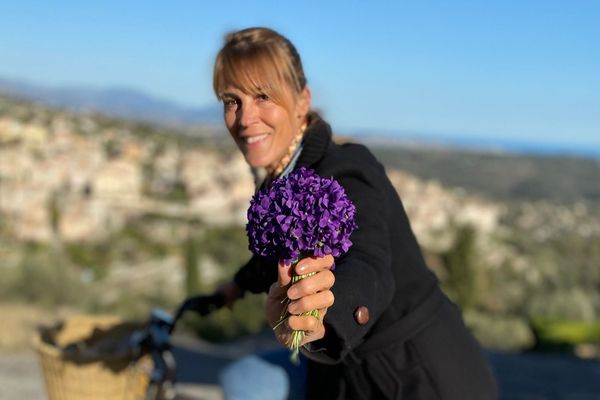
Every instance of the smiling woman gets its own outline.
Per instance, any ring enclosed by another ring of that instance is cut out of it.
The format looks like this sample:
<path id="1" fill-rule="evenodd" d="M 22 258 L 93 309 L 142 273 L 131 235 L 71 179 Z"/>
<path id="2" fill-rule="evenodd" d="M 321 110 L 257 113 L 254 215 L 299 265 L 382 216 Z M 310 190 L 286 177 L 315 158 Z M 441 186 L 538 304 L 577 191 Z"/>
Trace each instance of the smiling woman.
<path id="1" fill-rule="evenodd" d="M 266 180 L 257 183 L 261 189 L 272 189 L 306 167 L 321 177 L 334 178 L 356 208 L 356 228 L 349 237 L 352 245 L 344 255 L 307 256 L 292 264 L 265 256 L 258 246 L 268 247 L 275 239 L 265 234 L 253 249 L 254 256 L 237 272 L 232 281 L 219 289 L 229 305 L 246 292 L 268 292 L 265 315 L 279 342 L 286 347 L 300 347 L 302 367 L 297 369 L 289 363 L 285 351 L 241 360 L 226 370 L 222 377 L 226 399 L 282 399 L 281 388 L 285 388 L 287 398 L 331 399 L 490 400 L 497 398 L 494 379 L 477 343 L 467 330 L 457 309 L 441 291 L 434 275 L 426 266 L 400 200 L 383 167 L 364 146 L 349 143 L 338 145 L 332 141 L 331 128 L 318 114 L 310 111 L 311 97 L 297 52 L 289 40 L 269 28 L 251 28 L 227 35 L 224 46 L 217 56 L 214 71 L 214 91 L 223 104 L 225 125 L 251 168 L 267 170 Z M 287 196 L 286 202 L 298 216 L 307 214 Z M 303 237 L 312 227 L 296 225 L 294 235 Z M 293 331 L 304 331 L 298 344 L 293 338 Z M 306 276 L 300 280 L 292 280 L 292 274 Z M 302 193 L 303 186 L 294 189 L 294 194 Z M 323 240 L 322 231 L 317 231 L 318 240 Z"/>
<path id="2" fill-rule="evenodd" d="M 218 55 L 215 63 L 213 84 L 215 92 L 224 105 L 224 117 L 227 128 L 249 164 L 255 168 L 264 167 L 270 175 L 278 175 L 289 161 L 307 125 L 307 115 L 310 108 L 310 92 L 307 86 L 299 56 L 290 42 L 273 31 L 266 29 L 255 29 L 237 32 L 227 36 L 226 45 Z M 251 45 L 260 42 L 260 47 Z"/>

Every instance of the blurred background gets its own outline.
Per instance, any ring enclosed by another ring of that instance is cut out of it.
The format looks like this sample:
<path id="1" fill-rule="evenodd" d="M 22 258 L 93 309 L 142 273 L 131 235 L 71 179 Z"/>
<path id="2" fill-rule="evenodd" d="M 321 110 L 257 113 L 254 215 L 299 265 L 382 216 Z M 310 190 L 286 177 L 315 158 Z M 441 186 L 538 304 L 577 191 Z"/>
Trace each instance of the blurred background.
<path id="1" fill-rule="evenodd" d="M 366 143 L 384 164 L 403 201 L 429 264 L 445 290 L 462 308 L 467 323 L 487 350 L 503 385 L 506 399 L 599 399 L 600 389 L 590 381 L 600 376 L 600 111 L 600 3 L 595 1 L 415 2 L 240 2 L 88 2 L 52 1 L 48 2 L 6 2 L 0 5 L 0 360 L 0 381 L 27 350 L 36 325 L 82 313 L 106 313 L 143 321 L 153 306 L 172 310 L 189 294 L 209 293 L 230 277 L 249 256 L 244 230 L 245 214 L 254 187 L 250 173 L 222 125 L 222 110 L 212 91 L 212 63 L 226 32 L 252 26 L 270 26 L 287 36 L 300 51 L 315 104 L 341 139 Z M 230 310 L 219 311 L 207 318 L 187 318 L 187 329 L 204 340 L 225 342 L 265 331 L 261 296 L 249 296 Z M 544 391 L 541 385 L 564 382 L 564 398 Z M 11 399 L 9 383 L 0 392 Z"/>

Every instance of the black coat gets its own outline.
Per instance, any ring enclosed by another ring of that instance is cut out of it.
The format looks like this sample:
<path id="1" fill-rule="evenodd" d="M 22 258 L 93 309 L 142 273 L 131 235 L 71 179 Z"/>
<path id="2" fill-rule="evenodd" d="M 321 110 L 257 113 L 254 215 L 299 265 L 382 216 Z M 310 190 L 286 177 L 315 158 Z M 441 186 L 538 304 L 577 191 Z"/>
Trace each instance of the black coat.
<path id="1" fill-rule="evenodd" d="M 350 236 L 354 246 L 336 261 L 334 292 L 336 302 L 328 310 L 325 320 L 327 331 L 326 337 L 307 346 L 302 352 L 309 359 L 308 378 L 308 399 L 432 399 L 483 400 L 496 398 L 496 389 L 492 375 L 477 343 L 464 326 L 459 312 L 440 290 L 435 275 L 427 268 L 397 192 L 389 181 L 383 167 L 364 146 L 355 144 L 333 144 L 329 125 L 313 114 L 296 167 L 304 166 L 315 169 L 320 176 L 336 178 L 356 206 L 358 229 Z M 255 292 L 265 292 L 277 278 L 275 263 L 255 257 L 236 274 L 235 280 L 242 288 Z"/>

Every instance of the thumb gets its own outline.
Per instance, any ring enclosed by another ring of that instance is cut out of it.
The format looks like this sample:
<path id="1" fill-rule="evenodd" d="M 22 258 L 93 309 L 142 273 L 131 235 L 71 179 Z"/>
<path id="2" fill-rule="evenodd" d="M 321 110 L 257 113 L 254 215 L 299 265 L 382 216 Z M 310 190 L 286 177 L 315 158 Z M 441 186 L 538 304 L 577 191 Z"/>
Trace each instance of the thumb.
<path id="1" fill-rule="evenodd" d="M 292 270 L 291 265 L 287 264 L 285 264 L 284 260 L 280 260 L 278 264 L 278 282 L 280 287 L 284 287 L 289 285 L 291 281 L 292 277 Z"/>

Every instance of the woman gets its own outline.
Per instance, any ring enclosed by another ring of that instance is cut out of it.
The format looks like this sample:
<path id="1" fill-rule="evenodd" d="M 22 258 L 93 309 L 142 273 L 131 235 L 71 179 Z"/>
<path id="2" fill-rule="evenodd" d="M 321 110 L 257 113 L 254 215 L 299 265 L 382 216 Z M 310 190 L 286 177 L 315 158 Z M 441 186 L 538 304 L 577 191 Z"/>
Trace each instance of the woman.
<path id="1" fill-rule="evenodd" d="M 345 189 L 357 208 L 357 229 L 352 235 L 353 247 L 336 261 L 335 273 L 328 270 L 334 261 L 331 257 L 303 259 L 296 267 L 298 273 L 318 272 L 311 277 L 290 286 L 290 266 L 254 257 L 238 271 L 233 281 L 221 289 L 230 303 L 247 291 L 268 293 L 266 317 L 273 326 L 281 314 L 281 299 L 287 296 L 293 300 L 288 309 L 293 316 L 276 330 L 277 339 L 284 345 L 288 344 L 291 329 L 306 331 L 302 352 L 308 360 L 306 388 L 307 399 L 496 399 L 495 383 L 478 345 L 463 324 L 459 311 L 440 290 L 435 276 L 427 269 L 399 198 L 380 164 L 365 147 L 354 144 L 333 144 L 330 126 L 310 109 L 311 94 L 307 86 L 300 58 L 294 46 L 280 34 L 266 28 L 250 28 L 228 35 L 215 63 L 214 90 L 223 103 L 225 123 L 233 139 L 254 171 L 267 171 L 262 186 L 300 166 L 314 169 L 320 176 L 333 176 Z M 321 309 L 321 319 L 297 315 L 315 308 Z"/>

